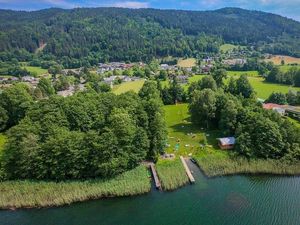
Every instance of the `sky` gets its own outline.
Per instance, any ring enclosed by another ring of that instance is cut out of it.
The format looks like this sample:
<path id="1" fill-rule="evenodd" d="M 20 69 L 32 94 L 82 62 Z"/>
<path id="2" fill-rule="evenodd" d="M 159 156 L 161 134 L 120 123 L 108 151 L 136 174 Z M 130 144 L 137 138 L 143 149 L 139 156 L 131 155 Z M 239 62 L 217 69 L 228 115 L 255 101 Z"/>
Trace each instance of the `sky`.
<path id="1" fill-rule="evenodd" d="M 52 0 L 0 0 L 0 9 L 26 10 L 29 11 L 43 9 L 52 7 L 67 8 L 65 9 L 81 7 L 114 7 L 137 8 L 148 8 L 171 9 L 196 10 L 212 10 L 227 7 L 238 7 L 246 9 L 259 10 L 277 14 L 300 21 L 300 0 L 122 0 Z"/>

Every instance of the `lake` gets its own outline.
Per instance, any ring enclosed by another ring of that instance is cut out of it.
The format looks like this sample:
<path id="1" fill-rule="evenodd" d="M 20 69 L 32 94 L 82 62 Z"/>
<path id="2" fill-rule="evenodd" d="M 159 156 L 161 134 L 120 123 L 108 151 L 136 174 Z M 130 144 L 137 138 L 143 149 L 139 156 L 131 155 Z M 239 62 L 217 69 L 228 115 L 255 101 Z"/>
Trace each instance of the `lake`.
<path id="1" fill-rule="evenodd" d="M 81 203 L 76 203 L 65 207 L 42 209 L 28 209 L 12 211 L 0 211 L 0 225 L 88 225 L 92 224 L 105 225 L 224 225 L 293 225 L 300 224 L 300 177 L 253 176 L 232 176 L 207 179 L 194 164 L 189 163 L 190 168 L 194 171 L 194 176 L 196 180 L 195 184 L 186 186 L 176 191 L 167 193 L 153 190 L 148 194 L 141 196 L 134 197 L 116 198 L 95 200 Z"/>

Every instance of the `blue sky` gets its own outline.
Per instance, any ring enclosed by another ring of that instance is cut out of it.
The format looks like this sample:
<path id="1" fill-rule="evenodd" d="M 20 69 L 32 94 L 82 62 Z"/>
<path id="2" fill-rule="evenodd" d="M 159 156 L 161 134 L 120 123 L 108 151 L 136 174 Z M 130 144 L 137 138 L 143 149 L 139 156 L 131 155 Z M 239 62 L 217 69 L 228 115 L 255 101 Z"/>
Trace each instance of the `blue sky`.
<path id="1" fill-rule="evenodd" d="M 35 10 L 53 7 L 67 8 L 84 7 L 102 7 L 104 6 L 134 8 L 149 8 L 172 9 L 201 10 L 211 10 L 226 7 L 238 7 L 248 9 L 260 10 L 279 14 L 300 21 L 300 0 L 0 0 L 0 8 L 4 9 L 25 10 Z"/>

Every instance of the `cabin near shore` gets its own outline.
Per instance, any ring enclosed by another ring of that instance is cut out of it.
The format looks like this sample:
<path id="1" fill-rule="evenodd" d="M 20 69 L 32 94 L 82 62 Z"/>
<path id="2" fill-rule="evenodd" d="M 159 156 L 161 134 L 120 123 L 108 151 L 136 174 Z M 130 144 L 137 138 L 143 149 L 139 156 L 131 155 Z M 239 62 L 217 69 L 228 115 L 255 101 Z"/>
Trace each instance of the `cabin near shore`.
<path id="1" fill-rule="evenodd" d="M 220 138 L 216 139 L 218 140 L 219 147 L 224 150 L 233 149 L 235 144 L 235 142 L 236 142 L 234 137 L 223 137 L 225 138 Z"/>

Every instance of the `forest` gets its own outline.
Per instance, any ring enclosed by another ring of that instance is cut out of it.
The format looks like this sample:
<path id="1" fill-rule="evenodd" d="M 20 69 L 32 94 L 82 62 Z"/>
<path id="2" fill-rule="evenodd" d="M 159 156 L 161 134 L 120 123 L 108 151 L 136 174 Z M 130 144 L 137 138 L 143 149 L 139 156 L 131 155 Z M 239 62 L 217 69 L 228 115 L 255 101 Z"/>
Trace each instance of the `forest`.
<path id="1" fill-rule="evenodd" d="M 110 92 L 98 93 L 92 90 L 79 93 L 71 97 L 65 98 L 53 95 L 46 99 L 34 101 L 28 86 L 20 84 L 15 85 L 3 91 L 0 95 L 0 130 L 7 130 L 7 143 L 4 150 L 0 155 L 0 179 L 31 179 L 56 180 L 98 178 L 109 178 L 136 167 L 142 161 L 146 159 L 156 160 L 159 154 L 163 153 L 167 133 L 164 120 L 164 113 L 162 109 L 162 102 L 155 82 L 147 81 L 138 94 L 130 92 L 116 96 Z"/>
<path id="2" fill-rule="evenodd" d="M 148 62 L 154 58 L 169 56 L 179 57 L 192 56 L 203 53 L 215 53 L 219 51 L 219 46 L 224 43 L 228 43 L 252 46 L 255 50 L 277 54 L 282 54 L 300 57 L 300 23 L 277 15 L 256 11 L 251 11 L 235 8 L 228 8 L 212 11 L 187 11 L 143 9 L 99 8 L 87 9 L 83 8 L 79 9 L 66 10 L 56 8 L 30 12 L 0 10 L 0 60 L 4 62 L 15 60 L 20 61 L 30 61 L 37 67 L 46 62 L 55 61 L 67 68 L 77 68 L 83 66 L 89 67 L 100 62 L 113 61 L 143 61 Z"/>

